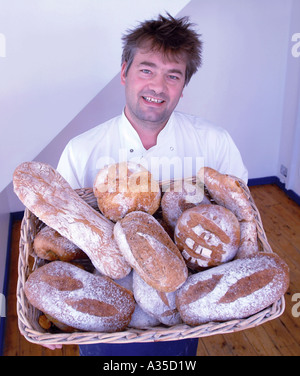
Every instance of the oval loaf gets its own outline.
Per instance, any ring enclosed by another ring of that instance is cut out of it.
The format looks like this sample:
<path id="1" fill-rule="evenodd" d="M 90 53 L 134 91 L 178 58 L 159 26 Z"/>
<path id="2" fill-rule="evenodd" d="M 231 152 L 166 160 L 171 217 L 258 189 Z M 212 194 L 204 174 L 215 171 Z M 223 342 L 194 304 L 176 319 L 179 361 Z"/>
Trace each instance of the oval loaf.
<path id="1" fill-rule="evenodd" d="M 58 261 L 53 261 L 35 270 L 27 279 L 24 290 L 27 298 L 32 305 L 62 323 L 75 328 L 86 331 L 113 332 L 122 330 L 128 325 L 135 307 L 135 301 L 131 292 L 115 283 L 109 278 L 104 276 L 94 275 L 69 263 Z"/>
<path id="2" fill-rule="evenodd" d="M 176 305 L 184 322 L 193 326 L 213 321 L 225 321 L 244 318 L 253 315 L 274 303 L 287 291 L 289 284 L 289 272 L 288 267 L 282 259 L 274 254 L 266 253 L 262 253 L 251 257 L 242 259 L 238 259 L 205 271 L 193 275 L 189 277 L 184 285 L 178 290 L 176 298 Z"/>
<path id="3" fill-rule="evenodd" d="M 143 280 L 151 286 L 159 291 L 168 292 L 174 291 L 180 287 L 186 280 L 188 273 L 185 262 L 180 252 L 167 233 L 154 217 L 149 214 L 137 211 L 129 213 L 114 226 L 114 235 L 119 247 L 127 261 Z"/>

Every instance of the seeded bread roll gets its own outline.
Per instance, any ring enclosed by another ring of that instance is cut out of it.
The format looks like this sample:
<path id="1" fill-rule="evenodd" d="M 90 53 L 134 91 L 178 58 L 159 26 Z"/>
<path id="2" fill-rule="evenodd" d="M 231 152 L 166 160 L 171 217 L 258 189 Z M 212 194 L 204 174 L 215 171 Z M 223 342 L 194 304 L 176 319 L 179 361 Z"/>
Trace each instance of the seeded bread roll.
<path id="1" fill-rule="evenodd" d="M 69 263 L 58 261 L 53 261 L 37 269 L 30 275 L 25 284 L 24 290 L 27 298 L 32 305 L 46 314 L 64 324 L 80 330 L 88 331 L 113 332 L 122 330 L 128 325 L 135 307 L 135 301 L 131 292 L 115 283 L 110 278 L 102 276 L 96 276 L 77 267 Z"/>
<path id="2" fill-rule="evenodd" d="M 229 210 L 220 205 L 200 205 L 189 209 L 182 213 L 177 222 L 175 229 L 175 242 L 184 257 L 187 261 L 188 266 L 192 269 L 197 270 L 218 265 L 232 260 L 236 256 L 240 241 L 240 226 L 238 221 L 234 214 Z"/>
<path id="3" fill-rule="evenodd" d="M 236 216 L 240 223 L 241 227 L 241 242 L 236 257 L 239 258 L 250 256 L 259 252 L 257 237 L 257 231 L 255 221 L 254 211 L 245 193 L 241 187 L 237 179 L 233 176 L 222 174 L 211 168 L 207 167 L 203 167 L 197 174 L 201 182 L 204 183 L 209 193 L 216 203 L 225 207 L 232 211 Z"/>
<path id="4" fill-rule="evenodd" d="M 61 235 L 56 231 L 48 226 L 44 226 L 38 233 L 35 237 L 33 244 L 34 251 L 38 257 L 47 260 L 52 261 L 56 260 L 65 261 L 70 261 L 78 259 L 84 259 L 88 256 L 83 252 L 73 243 Z"/>
<path id="5" fill-rule="evenodd" d="M 58 232 L 80 248 L 88 256 L 95 267 L 100 273 L 108 276 L 114 279 L 119 279 L 125 277 L 131 270 L 130 265 L 126 262 L 113 238 L 113 228 L 114 224 L 87 204 L 71 187 L 63 177 L 49 165 L 39 162 L 25 162 L 16 168 L 13 177 L 14 190 L 18 197 L 29 210 L 44 223 Z"/>
<path id="6" fill-rule="evenodd" d="M 253 315 L 269 306 L 278 300 L 287 291 L 289 284 L 289 269 L 285 262 L 275 254 L 261 253 L 248 258 L 238 259 L 230 262 L 190 276 L 182 287 L 177 291 L 176 300 L 177 307 L 184 322 L 193 326 L 213 321 L 218 322 L 244 318 Z"/>
<path id="7" fill-rule="evenodd" d="M 188 274 L 187 268 L 184 260 L 180 252 L 167 233 L 154 217 L 146 213 L 137 211 L 128 214 L 114 226 L 114 234 L 116 241 L 126 260 L 139 275 L 151 286 L 159 291 L 168 292 L 174 291 L 184 283 Z"/>
<path id="8" fill-rule="evenodd" d="M 154 180 L 150 172 L 141 165 L 131 162 L 121 162 L 123 163 L 114 164 L 104 167 L 98 173 L 95 179 L 93 188 L 99 208 L 104 216 L 115 222 L 121 219 L 128 213 L 134 211 L 143 211 L 152 215 L 156 212 L 160 204 L 161 192 L 159 183 Z"/>

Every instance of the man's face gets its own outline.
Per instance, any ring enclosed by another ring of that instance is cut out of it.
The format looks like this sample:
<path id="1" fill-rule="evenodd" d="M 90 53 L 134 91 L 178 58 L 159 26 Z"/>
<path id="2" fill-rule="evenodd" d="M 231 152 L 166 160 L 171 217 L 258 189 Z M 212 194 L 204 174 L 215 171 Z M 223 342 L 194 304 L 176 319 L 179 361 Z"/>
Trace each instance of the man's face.
<path id="1" fill-rule="evenodd" d="M 151 51 L 143 49 L 138 49 L 126 77 L 125 73 L 126 67 L 126 63 L 122 64 L 121 81 L 125 86 L 126 100 L 125 114 L 132 124 L 137 124 L 155 129 L 164 126 L 178 103 L 183 91 L 185 83 L 186 62 L 183 60 L 173 59 L 171 60 L 158 51 Z"/>

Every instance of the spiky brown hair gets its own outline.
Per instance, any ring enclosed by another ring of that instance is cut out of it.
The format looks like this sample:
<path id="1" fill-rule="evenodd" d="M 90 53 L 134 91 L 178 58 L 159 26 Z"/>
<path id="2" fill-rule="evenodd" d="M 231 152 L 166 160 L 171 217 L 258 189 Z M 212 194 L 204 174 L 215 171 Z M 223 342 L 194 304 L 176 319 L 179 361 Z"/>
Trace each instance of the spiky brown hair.
<path id="1" fill-rule="evenodd" d="M 189 22 L 189 17 L 184 17 L 176 19 L 169 14 L 166 17 L 159 15 L 157 20 L 147 20 L 139 24 L 135 29 L 129 30 L 122 37 L 123 44 L 122 63 L 127 62 L 126 75 L 132 63 L 137 49 L 147 46 L 152 50 L 161 52 L 170 58 L 176 59 L 181 58 L 185 58 L 187 65 L 185 83 L 186 86 L 191 78 L 196 72 L 201 65 L 202 61 L 202 41 L 198 38 L 202 35 L 197 34 L 192 28 L 194 25 Z"/>

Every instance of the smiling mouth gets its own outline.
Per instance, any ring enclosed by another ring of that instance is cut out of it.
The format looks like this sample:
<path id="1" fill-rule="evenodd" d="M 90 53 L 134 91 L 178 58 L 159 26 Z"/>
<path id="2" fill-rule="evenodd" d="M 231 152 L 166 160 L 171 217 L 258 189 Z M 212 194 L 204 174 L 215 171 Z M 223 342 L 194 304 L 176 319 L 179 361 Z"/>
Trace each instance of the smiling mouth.
<path id="1" fill-rule="evenodd" d="M 144 96 L 143 97 L 143 98 L 146 102 L 151 103 L 161 104 L 162 103 L 166 101 L 158 99 L 152 97 Z"/>

